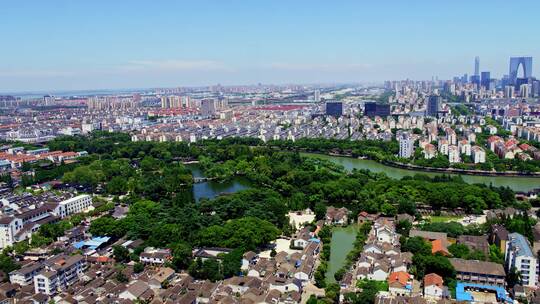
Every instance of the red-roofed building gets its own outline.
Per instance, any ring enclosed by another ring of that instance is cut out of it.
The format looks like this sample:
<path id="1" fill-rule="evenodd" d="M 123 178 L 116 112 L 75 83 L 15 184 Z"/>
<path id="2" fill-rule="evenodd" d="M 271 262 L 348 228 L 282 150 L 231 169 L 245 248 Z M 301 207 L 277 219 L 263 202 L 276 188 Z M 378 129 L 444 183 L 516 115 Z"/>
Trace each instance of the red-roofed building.
<path id="1" fill-rule="evenodd" d="M 413 277 L 408 273 L 403 271 L 394 272 L 390 273 L 389 278 L 388 276 L 389 290 L 390 294 L 397 296 L 407 296 L 411 294 L 412 290 L 412 281 Z"/>
<path id="2" fill-rule="evenodd" d="M 442 239 L 436 239 L 431 242 L 432 246 L 432 254 L 440 253 L 441 254 L 445 256 L 449 256 L 450 254 L 445 243 Z"/>

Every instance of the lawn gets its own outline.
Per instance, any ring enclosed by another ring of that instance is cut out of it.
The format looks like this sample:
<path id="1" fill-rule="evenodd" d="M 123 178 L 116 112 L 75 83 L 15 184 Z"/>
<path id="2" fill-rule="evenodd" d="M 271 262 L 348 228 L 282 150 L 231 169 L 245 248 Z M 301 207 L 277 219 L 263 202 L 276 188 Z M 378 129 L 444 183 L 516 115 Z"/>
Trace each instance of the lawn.
<path id="1" fill-rule="evenodd" d="M 462 216 L 431 216 L 430 219 L 432 223 L 448 222 L 455 221 L 457 222 L 463 218 Z"/>

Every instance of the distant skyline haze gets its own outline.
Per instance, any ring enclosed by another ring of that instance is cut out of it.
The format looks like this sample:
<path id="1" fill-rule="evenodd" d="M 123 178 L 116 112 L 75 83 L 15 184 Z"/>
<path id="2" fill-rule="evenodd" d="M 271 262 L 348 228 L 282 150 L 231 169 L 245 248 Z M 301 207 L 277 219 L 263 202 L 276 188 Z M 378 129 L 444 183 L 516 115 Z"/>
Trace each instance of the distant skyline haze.
<path id="1" fill-rule="evenodd" d="M 540 43 L 535 35 L 540 29 L 537 14 L 540 9 L 539 1 L 470 1 L 460 0 L 445 2 L 423 0 L 413 1 L 256 1 L 80 1 L 30 1 L 3 2 L 0 23 L 0 92 L 41 91 L 192 86 L 217 84 L 228 85 L 257 84 L 375 82 L 398 79 L 448 79 L 465 73 L 473 75 L 475 55 L 480 57 L 480 72 L 490 71 L 493 78 L 508 74 L 509 58 L 513 56 L 530 56 L 540 60 Z M 537 65 L 533 60 L 533 75 Z"/>

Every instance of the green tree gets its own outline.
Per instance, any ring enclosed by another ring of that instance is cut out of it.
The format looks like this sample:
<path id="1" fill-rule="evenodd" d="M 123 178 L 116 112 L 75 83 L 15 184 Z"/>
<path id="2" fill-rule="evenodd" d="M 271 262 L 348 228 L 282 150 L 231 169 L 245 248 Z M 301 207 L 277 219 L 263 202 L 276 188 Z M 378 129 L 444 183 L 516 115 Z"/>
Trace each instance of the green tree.
<path id="1" fill-rule="evenodd" d="M 145 265 L 142 263 L 138 262 L 134 264 L 134 268 L 133 269 L 135 273 L 142 273 L 140 272 L 144 271 Z"/>
<path id="2" fill-rule="evenodd" d="M 462 244 L 451 244 L 448 248 L 449 251 L 454 257 L 459 258 L 465 258 L 470 254 L 470 250 L 469 249 L 466 245 Z"/>
<path id="3" fill-rule="evenodd" d="M 405 240 L 405 242 L 402 242 L 402 246 L 401 248 L 402 252 L 410 252 L 414 254 L 426 255 L 430 255 L 431 253 L 431 244 L 420 237 L 413 237 Z"/>
<path id="4" fill-rule="evenodd" d="M 114 245 L 113 248 L 113 255 L 117 263 L 128 263 L 130 260 L 130 254 L 128 249 L 123 246 L 119 245 Z"/>

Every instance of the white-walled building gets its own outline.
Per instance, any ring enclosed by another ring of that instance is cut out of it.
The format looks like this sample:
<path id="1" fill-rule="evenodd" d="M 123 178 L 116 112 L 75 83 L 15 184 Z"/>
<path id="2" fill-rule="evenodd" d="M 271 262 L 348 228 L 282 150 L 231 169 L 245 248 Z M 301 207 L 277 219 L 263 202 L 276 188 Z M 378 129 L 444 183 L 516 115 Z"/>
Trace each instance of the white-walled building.
<path id="1" fill-rule="evenodd" d="M 0 217 L 0 248 L 4 248 L 12 245 L 16 242 L 15 239 L 15 235 L 22 229 L 23 223 L 21 219 L 15 217 L 9 216 Z"/>
<path id="2" fill-rule="evenodd" d="M 478 146 L 474 146 L 471 148 L 472 156 L 473 160 L 475 164 L 478 163 L 485 163 L 486 159 L 486 155 L 485 151 L 482 147 Z"/>
<path id="3" fill-rule="evenodd" d="M 471 156 L 471 146 L 467 139 L 463 139 L 458 142 L 458 147 L 461 154 L 464 154 L 468 156 Z"/>
<path id="4" fill-rule="evenodd" d="M 60 202 L 53 212 L 56 215 L 62 218 L 75 214 L 84 212 L 88 210 L 92 205 L 92 196 L 85 194 L 84 195 L 80 195 Z"/>
<path id="5" fill-rule="evenodd" d="M 424 278 L 424 296 L 427 298 L 436 299 L 440 299 L 444 297 L 448 294 L 447 288 L 443 285 L 443 281 L 442 277 L 434 273 L 429 273 Z"/>
<path id="6" fill-rule="evenodd" d="M 33 279 L 34 283 L 34 288 L 36 293 L 43 293 L 49 295 L 53 295 L 62 290 L 65 290 L 78 281 L 86 267 L 85 259 L 82 255 L 78 254 L 73 256 L 59 255 L 43 262 L 44 268 L 40 273 L 35 275 Z"/>
<path id="7" fill-rule="evenodd" d="M 452 163 L 458 163 L 462 160 L 460 160 L 460 155 L 458 147 L 454 145 L 448 147 L 448 154 L 449 162 Z"/>
<path id="8" fill-rule="evenodd" d="M 525 237 L 518 233 L 510 233 L 506 247 L 505 262 L 505 266 L 507 273 L 514 267 L 518 273 L 520 273 L 523 286 L 535 287 L 538 281 L 537 265 L 538 263 L 536 256 L 532 252 L 530 245 Z"/>
<path id="9" fill-rule="evenodd" d="M 405 132 L 404 131 L 399 138 L 399 157 L 404 158 L 409 158 L 413 155 L 414 151 L 414 142 L 409 133 Z"/>
<path id="10" fill-rule="evenodd" d="M 448 141 L 445 139 L 441 139 L 438 141 L 438 145 L 439 153 L 440 153 L 444 155 L 448 155 L 448 151 L 449 147 Z"/>

